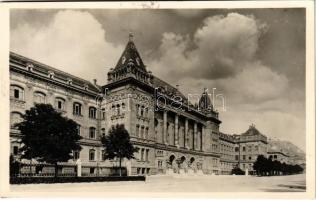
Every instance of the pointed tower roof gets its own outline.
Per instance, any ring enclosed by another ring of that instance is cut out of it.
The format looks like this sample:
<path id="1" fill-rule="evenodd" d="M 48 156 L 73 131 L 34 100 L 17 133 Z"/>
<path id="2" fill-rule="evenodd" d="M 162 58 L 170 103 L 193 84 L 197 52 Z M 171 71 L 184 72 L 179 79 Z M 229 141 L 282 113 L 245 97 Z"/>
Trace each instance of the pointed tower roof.
<path id="1" fill-rule="evenodd" d="M 118 62 L 115 67 L 115 69 L 119 69 L 127 66 L 128 65 L 133 65 L 141 70 L 146 72 L 146 68 L 134 43 L 133 38 L 134 37 L 132 33 L 129 33 L 129 40 Z"/>
<path id="2" fill-rule="evenodd" d="M 209 110 L 213 110 L 213 106 L 209 96 L 207 92 L 207 90 L 208 89 L 204 88 L 204 92 L 203 92 L 199 101 L 199 107 L 201 110 L 205 110 L 205 111 Z"/>

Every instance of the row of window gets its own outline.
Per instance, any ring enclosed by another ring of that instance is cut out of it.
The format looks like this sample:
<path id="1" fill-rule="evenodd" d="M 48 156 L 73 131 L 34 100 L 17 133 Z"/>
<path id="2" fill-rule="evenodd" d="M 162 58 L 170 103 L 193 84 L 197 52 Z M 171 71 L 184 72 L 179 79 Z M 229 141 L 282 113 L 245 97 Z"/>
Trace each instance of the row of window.
<path id="1" fill-rule="evenodd" d="M 252 152 L 253 149 L 252 146 L 248 146 L 248 152 Z M 255 151 L 258 151 L 259 149 L 258 145 L 255 145 L 254 148 Z M 246 146 L 243 146 L 242 149 L 243 152 L 246 152 Z M 235 147 L 235 152 L 238 152 L 239 150 L 239 148 L 237 147 Z"/>
<path id="2" fill-rule="evenodd" d="M 126 108 L 125 103 L 120 104 L 112 105 L 112 115 L 121 115 L 125 109 Z"/>
<path id="3" fill-rule="evenodd" d="M 14 99 L 24 101 L 24 90 L 22 87 L 15 85 L 11 85 L 10 88 L 10 97 Z M 34 103 L 46 103 L 46 94 L 45 94 L 42 92 L 37 91 L 35 92 L 34 93 Z M 60 97 L 56 97 L 54 102 L 55 106 L 56 109 L 64 111 L 65 109 L 65 99 L 64 99 Z M 82 115 L 82 104 L 81 104 L 77 102 L 73 103 L 73 114 L 76 115 Z M 97 110 L 96 108 L 91 106 L 90 108 L 89 106 L 89 118 L 96 119 L 97 115 Z M 103 108 L 102 116 L 104 120 L 105 117 L 105 110 Z"/>
<path id="4" fill-rule="evenodd" d="M 92 139 L 96 139 L 96 128 L 94 127 L 89 127 L 89 138 Z M 79 136 L 81 133 L 81 126 L 79 125 L 77 125 L 77 129 Z M 105 136 L 105 128 L 102 128 L 101 131 L 102 136 Z"/>
<path id="5" fill-rule="evenodd" d="M 144 161 L 148 162 L 149 160 L 149 149 L 145 149 L 144 148 L 140 149 L 140 159 L 139 157 L 140 161 Z"/>
<path id="6" fill-rule="evenodd" d="M 149 111 L 148 107 L 145 108 L 145 106 L 142 106 L 138 104 L 136 104 L 136 115 L 139 116 L 144 117 L 148 117 Z"/>
<path id="7" fill-rule="evenodd" d="M 238 161 L 239 159 L 239 155 L 235 155 L 235 160 Z M 246 155 L 243 155 L 242 158 L 242 160 L 246 160 Z M 248 159 L 250 162 L 252 160 L 252 156 L 249 156 Z"/>
<path id="8" fill-rule="evenodd" d="M 147 139 L 149 138 L 149 128 L 144 126 L 141 126 L 137 124 L 136 127 L 136 136 L 140 138 Z"/>
<path id="9" fill-rule="evenodd" d="M 220 151 L 226 151 L 233 152 L 233 149 L 235 149 L 231 146 L 223 144 L 220 144 Z"/>

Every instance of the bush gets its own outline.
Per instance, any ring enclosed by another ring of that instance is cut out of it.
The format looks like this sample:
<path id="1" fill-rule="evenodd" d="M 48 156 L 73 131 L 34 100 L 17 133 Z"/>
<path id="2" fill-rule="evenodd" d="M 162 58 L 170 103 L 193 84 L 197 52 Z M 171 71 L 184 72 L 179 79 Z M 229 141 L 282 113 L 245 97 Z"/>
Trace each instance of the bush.
<path id="1" fill-rule="evenodd" d="M 55 183 L 70 183 L 91 182 L 103 182 L 124 181 L 144 181 L 146 180 L 145 176 L 121 176 L 123 177 L 117 176 L 110 176 L 108 177 L 56 177 L 58 178 L 52 177 L 11 177 L 10 180 L 10 184 L 40 184 L 44 183 L 48 184 Z"/>
<path id="2" fill-rule="evenodd" d="M 233 168 L 231 173 L 237 175 L 245 175 L 245 172 L 238 167 L 234 167 L 236 168 Z"/>

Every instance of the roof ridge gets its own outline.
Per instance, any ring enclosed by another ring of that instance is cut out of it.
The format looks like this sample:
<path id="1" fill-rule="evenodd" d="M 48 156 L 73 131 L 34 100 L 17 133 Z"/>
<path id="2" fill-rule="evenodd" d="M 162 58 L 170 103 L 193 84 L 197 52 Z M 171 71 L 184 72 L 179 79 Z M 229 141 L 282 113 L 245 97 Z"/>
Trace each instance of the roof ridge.
<path id="1" fill-rule="evenodd" d="M 32 62 L 33 63 L 34 63 L 40 66 L 40 67 L 44 67 L 48 69 L 53 70 L 57 72 L 62 73 L 65 75 L 69 76 L 82 81 L 90 83 L 91 85 L 95 85 L 93 83 L 87 80 L 77 76 L 73 75 L 69 73 L 56 68 L 51 66 L 35 60 L 31 58 L 26 57 L 12 51 L 10 51 L 10 56 L 12 55 L 20 57 L 22 57 L 22 58 Z"/>

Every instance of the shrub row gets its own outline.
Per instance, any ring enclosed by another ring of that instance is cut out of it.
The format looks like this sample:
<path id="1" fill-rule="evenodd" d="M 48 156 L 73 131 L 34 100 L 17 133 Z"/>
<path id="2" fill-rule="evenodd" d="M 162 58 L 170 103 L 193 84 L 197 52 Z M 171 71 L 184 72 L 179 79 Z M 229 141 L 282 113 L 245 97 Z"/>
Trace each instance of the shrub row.
<path id="1" fill-rule="evenodd" d="M 91 182 L 103 182 L 124 181 L 144 181 L 146 180 L 145 176 L 121 176 L 123 177 L 115 176 L 108 176 L 106 177 L 56 177 L 58 178 L 52 177 L 11 177 L 10 180 L 10 184 L 37 184 L 44 183 L 48 184 L 53 183 L 70 183 Z"/>

